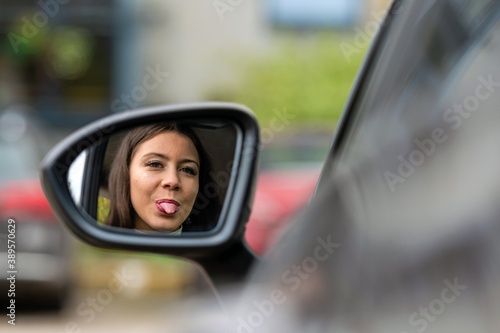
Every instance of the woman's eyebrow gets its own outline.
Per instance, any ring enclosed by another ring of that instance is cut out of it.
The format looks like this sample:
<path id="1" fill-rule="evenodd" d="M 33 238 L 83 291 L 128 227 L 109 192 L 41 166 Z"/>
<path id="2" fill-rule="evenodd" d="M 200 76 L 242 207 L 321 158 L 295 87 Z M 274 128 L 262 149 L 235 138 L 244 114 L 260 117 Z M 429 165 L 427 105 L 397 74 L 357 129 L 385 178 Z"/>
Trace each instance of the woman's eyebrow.
<path id="1" fill-rule="evenodd" d="M 143 158 L 151 155 L 156 156 L 157 156 L 164 159 L 169 160 L 169 157 L 163 154 L 159 153 L 152 152 L 143 155 Z M 182 158 L 181 163 L 193 163 L 197 165 L 199 169 L 199 167 L 200 167 L 198 162 L 194 160 L 190 159 L 183 159 Z"/>
<path id="2" fill-rule="evenodd" d="M 196 164 L 199 169 L 199 163 L 193 160 L 189 159 L 184 159 L 180 161 L 182 162 L 180 163 L 190 163 L 188 162 Z"/>
<path id="3" fill-rule="evenodd" d="M 168 156 L 165 155 L 160 153 L 150 152 L 152 153 L 147 153 L 143 155 L 143 158 L 151 155 L 153 156 L 157 156 L 161 158 L 167 159 L 167 160 L 169 159 Z"/>

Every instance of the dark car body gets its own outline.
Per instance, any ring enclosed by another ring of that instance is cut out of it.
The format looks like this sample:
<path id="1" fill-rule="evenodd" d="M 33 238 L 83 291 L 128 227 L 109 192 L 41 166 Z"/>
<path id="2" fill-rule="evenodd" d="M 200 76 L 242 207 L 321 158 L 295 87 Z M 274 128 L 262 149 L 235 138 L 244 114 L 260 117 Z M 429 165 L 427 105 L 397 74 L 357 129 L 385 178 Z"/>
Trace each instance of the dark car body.
<path id="1" fill-rule="evenodd" d="M 237 312 L 235 330 L 242 332 L 272 332 L 277 330 L 303 332 L 495 332 L 499 326 L 497 315 L 500 303 L 497 291 L 500 274 L 498 238 L 499 163 L 500 47 L 500 1 L 394 1 L 373 43 L 345 109 L 311 203 L 256 268 Z"/>

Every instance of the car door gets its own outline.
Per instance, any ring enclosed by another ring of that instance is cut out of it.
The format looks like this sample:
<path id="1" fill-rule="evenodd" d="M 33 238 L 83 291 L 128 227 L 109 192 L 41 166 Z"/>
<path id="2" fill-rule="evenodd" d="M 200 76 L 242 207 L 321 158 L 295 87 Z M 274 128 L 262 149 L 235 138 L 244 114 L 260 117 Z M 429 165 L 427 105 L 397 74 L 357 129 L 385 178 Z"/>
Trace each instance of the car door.
<path id="1" fill-rule="evenodd" d="M 500 1 L 444 1 L 395 1 L 366 60 L 339 125 L 312 202 L 254 272 L 233 324 L 238 332 L 273 332 L 277 330 L 297 332 L 494 332 L 498 329 L 498 280 L 500 273 L 498 245 L 498 141 L 500 86 Z"/>

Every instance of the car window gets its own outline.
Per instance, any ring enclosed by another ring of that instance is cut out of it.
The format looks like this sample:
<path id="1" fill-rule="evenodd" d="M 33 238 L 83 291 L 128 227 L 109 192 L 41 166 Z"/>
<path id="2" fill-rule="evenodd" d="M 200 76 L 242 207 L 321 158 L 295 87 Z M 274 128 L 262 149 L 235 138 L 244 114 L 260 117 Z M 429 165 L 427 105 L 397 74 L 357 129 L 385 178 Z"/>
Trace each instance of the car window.
<path id="1" fill-rule="evenodd" d="M 485 15 L 499 3 L 487 1 L 455 1 L 425 2 L 407 1 L 404 6 L 412 8 L 408 10 L 398 9 L 394 21 L 394 25 L 390 40 L 383 40 L 380 46 L 382 50 L 376 57 L 361 88 L 362 98 L 354 101 L 354 107 L 345 124 L 346 132 L 341 141 L 342 162 L 340 166 L 345 171 L 368 156 L 418 147 L 410 133 L 420 131 L 418 141 L 421 145 L 428 138 L 432 138 L 432 126 L 442 128 L 435 135 L 438 141 L 455 129 L 474 111 L 490 107 L 499 96 L 492 91 L 500 80 L 500 69 L 498 65 L 500 50 L 498 43 L 500 25 L 494 23 L 495 17 Z M 396 161 L 399 156 L 386 156 Z"/>

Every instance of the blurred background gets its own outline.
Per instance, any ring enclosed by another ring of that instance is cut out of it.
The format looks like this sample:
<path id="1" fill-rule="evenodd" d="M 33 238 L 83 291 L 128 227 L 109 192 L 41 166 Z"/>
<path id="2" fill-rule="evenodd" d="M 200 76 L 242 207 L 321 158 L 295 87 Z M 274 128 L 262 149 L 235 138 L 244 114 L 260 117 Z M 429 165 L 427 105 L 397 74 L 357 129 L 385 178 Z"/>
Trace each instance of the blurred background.
<path id="1" fill-rule="evenodd" d="M 5 281 L 7 253 L 7 218 L 16 219 L 18 273 L 16 299 L 19 309 L 16 328 L 0 321 L 0 328 L 42 332 L 85 331 L 99 332 L 118 325 L 122 331 L 149 330 L 167 322 L 169 307 L 175 307 L 175 299 L 207 289 L 207 284 L 193 264 L 162 256 L 100 250 L 85 245 L 66 232 L 54 216 L 43 195 L 38 178 L 38 164 L 46 152 L 57 142 L 76 129 L 105 115 L 137 107 L 209 100 L 237 102 L 246 105 L 256 113 L 262 132 L 261 164 L 254 207 L 246 233 L 247 242 L 259 254 L 264 253 L 291 217 L 308 202 L 312 194 L 335 127 L 360 64 L 388 4 L 389 0 L 208 0 L 195 2 L 178 0 L 111 1 L 55 0 L 2 0 L 0 7 L 0 229 L 1 278 Z M 7 288 L 1 285 L 2 304 L 7 305 Z"/>

